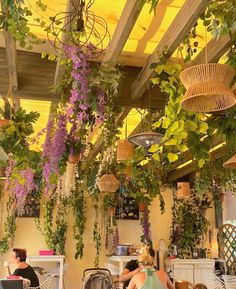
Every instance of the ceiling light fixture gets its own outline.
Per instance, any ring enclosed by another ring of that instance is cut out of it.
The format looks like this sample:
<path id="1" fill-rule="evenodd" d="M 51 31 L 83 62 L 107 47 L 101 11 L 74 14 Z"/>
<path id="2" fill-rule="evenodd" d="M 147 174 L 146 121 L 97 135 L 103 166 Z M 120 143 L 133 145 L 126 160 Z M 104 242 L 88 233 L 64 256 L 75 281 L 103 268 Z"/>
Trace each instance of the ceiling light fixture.
<path id="1" fill-rule="evenodd" d="M 145 148 L 150 147 L 154 144 L 159 144 L 161 140 L 163 137 L 163 135 L 159 133 L 148 131 L 129 136 L 128 139 L 129 141 L 138 146 L 144 147 Z"/>

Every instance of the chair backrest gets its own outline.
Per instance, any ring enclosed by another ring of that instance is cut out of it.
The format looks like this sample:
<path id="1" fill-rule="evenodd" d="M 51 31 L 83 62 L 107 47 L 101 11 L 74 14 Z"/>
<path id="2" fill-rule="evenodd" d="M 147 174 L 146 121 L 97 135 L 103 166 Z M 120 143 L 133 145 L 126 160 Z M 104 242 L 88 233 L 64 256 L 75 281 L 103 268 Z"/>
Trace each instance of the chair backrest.
<path id="1" fill-rule="evenodd" d="M 207 272 L 208 273 L 203 274 L 203 280 L 204 286 L 205 284 L 208 289 L 225 289 L 224 282 L 220 279 L 213 273 Z"/>
<path id="2" fill-rule="evenodd" d="M 225 289 L 236 289 L 236 276 L 226 275 L 222 275 L 225 285 Z"/>
<path id="3" fill-rule="evenodd" d="M 39 286 L 35 287 L 29 287 L 29 289 L 50 289 L 51 287 L 54 276 L 48 276 Z"/>
<path id="4" fill-rule="evenodd" d="M 195 285 L 194 288 L 195 289 L 209 289 L 206 287 L 207 286 L 201 283 L 199 283 Z"/>

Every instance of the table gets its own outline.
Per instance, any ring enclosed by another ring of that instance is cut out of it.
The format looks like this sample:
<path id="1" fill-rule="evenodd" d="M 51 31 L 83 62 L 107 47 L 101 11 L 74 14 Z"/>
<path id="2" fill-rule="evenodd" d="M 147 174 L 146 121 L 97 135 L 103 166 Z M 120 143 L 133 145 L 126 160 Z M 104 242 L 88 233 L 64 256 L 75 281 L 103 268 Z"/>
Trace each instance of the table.
<path id="1" fill-rule="evenodd" d="M 117 256 L 113 255 L 113 256 L 108 257 L 108 261 L 111 262 L 118 262 L 119 264 L 119 274 L 120 276 L 123 271 L 124 267 L 124 263 L 126 263 L 131 260 L 134 260 L 138 258 L 138 256 Z"/>
<path id="2" fill-rule="evenodd" d="M 35 256 L 27 256 L 27 261 L 29 264 L 33 262 L 58 262 L 59 264 L 59 285 L 58 289 L 63 289 L 63 268 L 64 260 L 65 256 L 63 255 L 39 255 Z"/>

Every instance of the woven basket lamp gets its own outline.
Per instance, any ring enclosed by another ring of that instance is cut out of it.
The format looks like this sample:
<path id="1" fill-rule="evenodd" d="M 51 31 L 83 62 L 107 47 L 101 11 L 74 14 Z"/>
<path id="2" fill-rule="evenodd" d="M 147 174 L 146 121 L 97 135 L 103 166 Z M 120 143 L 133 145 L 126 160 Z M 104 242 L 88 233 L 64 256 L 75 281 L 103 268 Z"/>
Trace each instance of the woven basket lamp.
<path id="1" fill-rule="evenodd" d="M 229 169 L 236 169 L 236 154 L 227 161 L 223 164 L 223 167 Z"/>
<path id="2" fill-rule="evenodd" d="M 181 105 L 184 109 L 196 112 L 215 112 L 228 109 L 236 104 L 236 98 L 233 92 L 230 88 L 231 82 L 235 74 L 235 70 L 226 64 L 210 63 L 208 64 L 204 64 L 198 65 L 185 69 L 180 75 L 180 79 L 186 88 L 186 92 L 181 101 Z"/>
<path id="3" fill-rule="evenodd" d="M 120 162 L 130 160 L 132 160 L 134 156 L 134 145 L 130 142 L 129 141 L 124 139 L 125 140 L 118 140 L 117 145 L 117 161 Z"/>
<path id="4" fill-rule="evenodd" d="M 177 197 L 180 198 L 186 198 L 190 197 L 190 191 L 191 193 L 190 187 L 190 183 L 188 182 L 180 182 L 178 183 L 177 184 Z"/>
<path id="5" fill-rule="evenodd" d="M 104 174 L 99 180 L 98 182 L 97 180 L 97 185 L 100 191 L 103 192 L 116 192 L 120 185 L 120 183 L 118 179 L 112 174 Z"/>

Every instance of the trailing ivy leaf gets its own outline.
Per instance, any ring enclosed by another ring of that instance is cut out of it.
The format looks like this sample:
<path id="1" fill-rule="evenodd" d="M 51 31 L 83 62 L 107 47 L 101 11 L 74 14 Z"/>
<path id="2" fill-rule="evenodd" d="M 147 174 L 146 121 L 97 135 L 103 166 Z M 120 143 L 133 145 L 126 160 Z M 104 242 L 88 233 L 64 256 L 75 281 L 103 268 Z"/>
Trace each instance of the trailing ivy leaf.
<path id="1" fill-rule="evenodd" d="M 177 159 L 178 161 L 178 155 L 174 153 L 168 153 L 167 157 L 170 163 L 175 162 Z"/>
<path id="2" fill-rule="evenodd" d="M 166 146 L 176 145 L 177 143 L 177 139 L 172 139 L 166 142 L 165 143 Z"/>
<path id="3" fill-rule="evenodd" d="M 160 79 L 158 78 L 152 78 L 151 81 L 154 85 L 156 85 L 160 83 Z"/>
<path id="4" fill-rule="evenodd" d="M 160 145 L 158 144 L 153 144 L 149 150 L 148 151 L 152 153 L 154 153 L 158 150 Z"/>
<path id="5" fill-rule="evenodd" d="M 205 159 L 201 159 L 199 160 L 198 161 L 198 167 L 201 168 L 204 166 L 206 160 Z"/>

